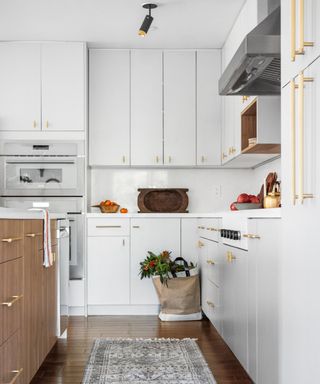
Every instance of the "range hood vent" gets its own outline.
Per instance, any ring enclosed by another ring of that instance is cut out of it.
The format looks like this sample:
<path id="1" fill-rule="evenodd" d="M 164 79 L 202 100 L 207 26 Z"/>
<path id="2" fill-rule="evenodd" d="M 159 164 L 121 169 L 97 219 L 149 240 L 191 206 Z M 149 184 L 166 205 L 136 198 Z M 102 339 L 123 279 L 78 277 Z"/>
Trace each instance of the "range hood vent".
<path id="1" fill-rule="evenodd" d="M 255 28 L 246 36 L 219 80 L 219 95 L 279 95 L 281 86 L 280 69 L 280 6 L 270 14 Z"/>

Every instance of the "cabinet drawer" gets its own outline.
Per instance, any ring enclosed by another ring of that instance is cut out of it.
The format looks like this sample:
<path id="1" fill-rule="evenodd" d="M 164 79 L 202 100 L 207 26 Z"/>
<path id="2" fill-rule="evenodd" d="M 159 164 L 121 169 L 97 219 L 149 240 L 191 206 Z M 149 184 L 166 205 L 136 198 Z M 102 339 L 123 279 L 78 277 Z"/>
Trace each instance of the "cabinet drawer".
<path id="1" fill-rule="evenodd" d="M 205 238 L 216 241 L 219 241 L 220 235 L 220 219 L 218 218 L 209 218 L 207 219 L 199 219 L 198 224 L 198 232 L 199 236 Z"/>
<path id="2" fill-rule="evenodd" d="M 23 291 L 22 283 L 23 279 L 23 262 L 22 257 L 2 264 L 0 264 L 0 302 L 1 306 L 0 313 L 1 318 L 0 319 L 1 329 L 0 338 L 0 344 L 7 340 L 11 336 L 20 328 L 22 311 Z"/>
<path id="3" fill-rule="evenodd" d="M 23 371 L 21 351 L 21 342 L 20 331 L 18 331 L 0 347 L 0 383 L 12 383 L 19 384 L 23 382 Z"/>
<path id="4" fill-rule="evenodd" d="M 202 309 L 203 311 L 212 323 L 215 326 L 219 333 L 221 333 L 221 327 L 220 304 L 220 291 L 218 287 L 217 287 L 208 280 L 204 280 L 202 283 Z"/>
<path id="5" fill-rule="evenodd" d="M 21 257 L 23 254 L 23 220 L 0 220 L 0 263 Z"/>
<path id="6" fill-rule="evenodd" d="M 88 236 L 129 236 L 130 230 L 129 219 L 114 218 L 88 218 Z"/>

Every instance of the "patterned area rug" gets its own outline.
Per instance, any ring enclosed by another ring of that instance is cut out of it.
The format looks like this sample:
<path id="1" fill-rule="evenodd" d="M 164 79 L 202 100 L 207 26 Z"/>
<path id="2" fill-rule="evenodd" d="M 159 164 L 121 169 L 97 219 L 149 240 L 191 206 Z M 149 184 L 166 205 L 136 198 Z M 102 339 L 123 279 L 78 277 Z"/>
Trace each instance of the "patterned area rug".
<path id="1" fill-rule="evenodd" d="M 83 384 L 143 384 L 147 383 L 158 384 L 212 384 L 216 383 L 209 369 L 195 340 L 188 339 L 98 339 L 94 343 L 83 380 Z"/>

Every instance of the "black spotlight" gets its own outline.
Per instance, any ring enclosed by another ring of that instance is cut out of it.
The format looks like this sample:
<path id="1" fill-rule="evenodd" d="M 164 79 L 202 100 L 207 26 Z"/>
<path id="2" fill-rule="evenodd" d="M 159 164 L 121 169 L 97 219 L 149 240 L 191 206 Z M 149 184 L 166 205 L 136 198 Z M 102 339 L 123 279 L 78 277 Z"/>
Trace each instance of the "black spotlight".
<path id="1" fill-rule="evenodd" d="M 142 7 L 149 10 L 149 14 L 145 16 L 145 18 L 139 30 L 138 34 L 143 37 L 146 36 L 147 33 L 152 23 L 153 19 L 153 18 L 151 15 L 151 10 L 157 8 L 157 5 L 153 3 L 146 3 L 142 5 Z"/>

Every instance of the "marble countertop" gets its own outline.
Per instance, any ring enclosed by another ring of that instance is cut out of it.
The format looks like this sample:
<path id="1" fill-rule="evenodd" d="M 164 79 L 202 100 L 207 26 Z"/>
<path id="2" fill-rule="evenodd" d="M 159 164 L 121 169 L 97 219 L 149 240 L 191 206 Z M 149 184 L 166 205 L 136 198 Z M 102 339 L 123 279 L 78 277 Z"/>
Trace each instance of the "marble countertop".
<path id="1" fill-rule="evenodd" d="M 92 213 L 87 213 L 87 218 L 153 218 L 222 218 L 226 216 L 233 215 L 236 217 L 259 218 L 281 218 L 281 208 L 276 208 L 274 209 L 257 209 L 237 211 L 228 211 L 205 213 L 146 213 L 130 212 L 126 214 L 116 213 L 112 214 L 98 213 L 100 212 Z"/>
<path id="2" fill-rule="evenodd" d="M 43 213 L 38 211 L 24 210 L 20 210 L 8 208 L 0 208 L 0 219 L 43 219 Z M 53 219 L 62 219 L 66 218 L 66 215 L 62 213 L 50 213 L 50 218 Z"/>

